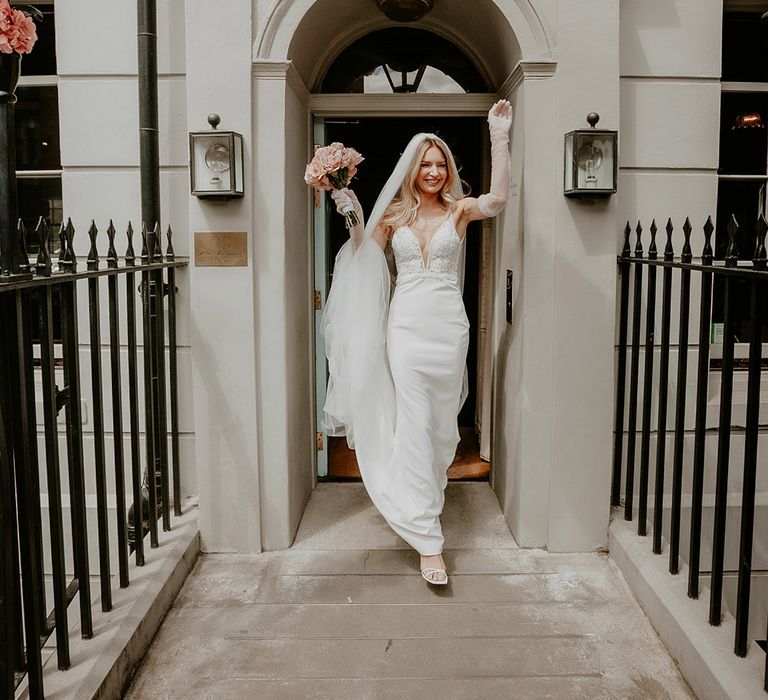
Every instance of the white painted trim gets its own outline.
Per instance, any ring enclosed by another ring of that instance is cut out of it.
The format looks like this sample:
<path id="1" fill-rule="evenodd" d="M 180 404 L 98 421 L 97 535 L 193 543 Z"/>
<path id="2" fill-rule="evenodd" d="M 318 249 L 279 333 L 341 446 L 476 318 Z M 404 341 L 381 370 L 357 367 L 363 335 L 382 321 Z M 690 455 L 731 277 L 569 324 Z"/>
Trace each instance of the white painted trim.
<path id="1" fill-rule="evenodd" d="M 551 56 L 553 52 L 554 41 L 551 32 L 533 5 L 532 0 L 513 0 L 519 13 L 524 17 L 527 24 L 528 33 L 517 31 L 515 33 L 523 55 L 535 53 L 539 56 Z M 252 45 L 252 56 L 254 60 L 267 57 L 277 50 L 287 49 L 287 47 L 276 48 L 275 43 L 282 24 L 288 14 L 290 9 L 297 4 L 296 0 L 278 0 L 263 23 L 263 31 L 256 31 L 256 36 Z M 302 20 L 314 4 L 314 0 L 304 0 L 305 7 L 301 13 Z M 514 31 L 513 23 L 505 11 L 498 7 Z M 525 46 L 519 41 L 522 36 L 532 41 L 536 48 L 527 41 Z M 426 26 L 430 20 L 429 16 L 420 22 L 420 26 Z M 368 27 L 374 26 L 368 23 Z M 499 6 L 498 2 L 494 3 Z"/>
<path id="2" fill-rule="evenodd" d="M 59 75 L 31 75 L 27 76 L 21 75 L 18 82 L 18 87 L 44 87 L 57 86 L 59 81 Z"/>
<path id="3" fill-rule="evenodd" d="M 702 82 L 707 83 L 720 81 L 720 75 L 710 75 L 620 75 L 620 80 L 627 80 L 645 82 L 654 82 L 665 83 L 670 82 L 674 83 L 685 82 Z"/>
<path id="4" fill-rule="evenodd" d="M 16 175 L 17 179 L 37 179 L 52 178 L 50 179 L 61 177 L 63 170 L 61 169 L 54 169 L 52 170 L 20 170 L 16 171 Z"/>
<path id="5" fill-rule="evenodd" d="M 520 86 L 524 80 L 531 79 L 537 80 L 550 78 L 554 76 L 557 66 L 557 62 L 553 61 L 519 61 L 513 70 L 498 89 L 498 95 L 504 97 L 511 96 Z"/>
<path id="6" fill-rule="evenodd" d="M 722 174 L 718 175 L 718 180 L 743 181 L 762 181 L 768 179 L 768 175 L 764 174 L 751 174 L 747 175 L 737 174 Z"/>
<path id="7" fill-rule="evenodd" d="M 693 174 L 717 174 L 717 167 L 699 167 L 677 166 L 635 166 L 619 165 L 619 171 L 655 173 L 671 173 L 688 175 Z"/>
<path id="8" fill-rule="evenodd" d="M 301 98 L 305 105 L 308 101 L 310 96 L 309 90 L 291 60 L 284 61 L 257 61 L 253 63 L 252 70 L 252 74 L 254 78 L 262 80 L 283 80 L 291 86 Z"/>
<path id="9" fill-rule="evenodd" d="M 721 82 L 721 92 L 750 92 L 757 93 L 768 92 L 768 83 L 764 82 L 746 82 L 725 81 Z"/>
<path id="10" fill-rule="evenodd" d="M 495 100 L 495 96 L 490 93 L 438 94 L 383 94 L 312 94 L 309 99 L 310 112 L 318 116 L 378 116 L 382 115 L 393 116 L 425 116 L 437 114 L 444 116 L 484 116 Z"/>

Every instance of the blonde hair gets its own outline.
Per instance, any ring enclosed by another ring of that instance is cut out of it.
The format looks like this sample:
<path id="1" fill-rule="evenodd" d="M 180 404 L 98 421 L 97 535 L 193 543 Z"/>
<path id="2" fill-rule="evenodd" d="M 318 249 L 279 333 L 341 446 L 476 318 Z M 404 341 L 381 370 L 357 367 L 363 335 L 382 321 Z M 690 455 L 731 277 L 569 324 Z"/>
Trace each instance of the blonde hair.
<path id="1" fill-rule="evenodd" d="M 456 206 L 457 198 L 451 193 L 457 183 L 461 183 L 459 175 L 447 144 L 441 139 L 429 137 L 424 140 L 414 157 L 398 191 L 380 220 L 380 225 L 390 233 L 401 226 L 410 226 L 415 222 L 421 201 L 421 197 L 416 183 L 420 169 L 421 162 L 427 150 L 433 146 L 438 148 L 446 159 L 447 177 L 438 195 L 438 202 L 449 211 L 453 211 Z"/>

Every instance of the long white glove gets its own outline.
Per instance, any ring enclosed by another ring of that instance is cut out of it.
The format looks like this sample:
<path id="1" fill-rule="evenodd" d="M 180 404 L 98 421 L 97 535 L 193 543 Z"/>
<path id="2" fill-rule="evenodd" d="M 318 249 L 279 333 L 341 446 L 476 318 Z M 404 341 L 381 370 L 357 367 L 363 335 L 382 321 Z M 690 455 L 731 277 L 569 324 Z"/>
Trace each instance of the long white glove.
<path id="1" fill-rule="evenodd" d="M 512 111 L 510 103 L 505 100 L 501 100 L 494 104 L 488 114 L 488 118 L 491 146 L 491 168 L 490 191 L 478 197 L 478 209 L 487 217 L 492 217 L 498 214 L 506 204 L 510 187 L 510 178 L 509 133 L 512 122 Z"/>
<path id="2" fill-rule="evenodd" d="M 363 239 L 364 231 L 364 217 L 361 205 L 354 192 L 348 188 L 344 188 L 331 191 L 331 196 L 336 205 L 337 212 L 343 215 L 352 207 L 357 215 L 359 223 L 349 229 L 354 251 L 358 248 Z"/>

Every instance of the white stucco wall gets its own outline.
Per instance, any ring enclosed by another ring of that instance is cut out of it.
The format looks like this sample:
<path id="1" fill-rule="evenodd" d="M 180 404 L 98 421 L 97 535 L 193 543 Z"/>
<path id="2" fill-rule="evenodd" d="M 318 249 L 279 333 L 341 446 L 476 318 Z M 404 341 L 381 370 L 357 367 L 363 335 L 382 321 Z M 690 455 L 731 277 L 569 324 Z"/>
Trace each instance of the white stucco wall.
<path id="1" fill-rule="evenodd" d="M 263 231 L 254 228 L 253 211 L 255 205 L 273 212 L 272 204 L 250 194 L 255 190 L 251 166 L 254 147 L 251 125 L 252 106 L 250 52 L 251 5 L 247 2 L 222 3 L 213 13 L 209 2 L 194 0 L 186 2 L 187 100 L 187 131 L 207 129 L 206 116 L 214 112 L 221 116 L 220 129 L 234 130 L 244 135 L 245 198 L 217 203 L 189 198 L 190 242 L 196 231 L 245 231 L 248 243 L 248 267 L 190 267 L 191 292 L 193 392 L 200 501 L 201 543 L 204 551 L 258 552 L 261 547 L 259 480 L 261 436 L 257 430 L 257 397 L 264 389 L 257 374 L 257 328 L 254 323 L 254 299 L 262 261 L 256 241 L 263 237 Z"/>

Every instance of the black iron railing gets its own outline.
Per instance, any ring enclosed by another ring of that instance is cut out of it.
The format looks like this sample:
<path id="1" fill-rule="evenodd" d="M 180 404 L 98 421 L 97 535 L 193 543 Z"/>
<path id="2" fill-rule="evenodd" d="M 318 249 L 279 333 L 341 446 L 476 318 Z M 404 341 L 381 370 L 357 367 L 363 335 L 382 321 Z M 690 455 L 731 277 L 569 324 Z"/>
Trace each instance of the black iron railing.
<path id="1" fill-rule="evenodd" d="M 683 227 L 684 240 L 680 255 L 676 256 L 672 245 L 673 227 L 671 220 L 666 225 L 666 244 L 661 259 L 657 251 L 655 222 L 650 225 L 647 255 L 643 248 L 643 227 L 637 223 L 634 254 L 630 247 L 631 226 L 627 223 L 623 250 L 618 259 L 620 282 L 620 303 L 613 470 L 611 496 L 612 505 L 621 506 L 621 486 L 624 481 L 624 518 L 632 521 L 637 507 L 638 535 L 646 535 L 651 459 L 651 404 L 656 397 L 658 415 L 653 493 L 652 552 L 661 555 L 666 471 L 670 461 L 666 454 L 672 291 L 673 275 L 679 275 L 679 335 L 677 339 L 677 387 L 675 399 L 670 520 L 668 544 L 670 574 L 680 572 L 681 523 L 686 425 L 686 392 L 688 364 L 691 279 L 695 274 L 701 286 L 691 488 L 689 549 L 687 553 L 689 597 L 698 598 L 702 573 L 700 564 L 702 533 L 707 395 L 710 372 L 710 338 L 713 280 L 722 281 L 724 313 L 717 450 L 713 527 L 709 623 L 717 626 L 722 622 L 722 609 L 734 365 L 734 286 L 740 281 L 750 287 L 750 332 L 740 530 L 734 652 L 745 657 L 750 643 L 748 628 L 758 452 L 760 388 L 762 365 L 762 323 L 768 279 L 765 239 L 768 226 L 762 215 L 757 222 L 755 254 L 751 266 L 739 266 L 735 241 L 739 225 L 732 216 L 728 226 L 728 246 L 724 264 L 714 264 L 711 239 L 714 228 L 709 218 L 704 227 L 704 247 L 700 258 L 693 258 L 690 242 L 692 227 L 687 218 Z M 634 494 L 640 355 L 642 350 L 644 359 L 638 490 Z M 656 303 L 657 269 L 662 268 L 660 344 L 655 346 L 657 336 Z M 627 351 L 631 352 L 629 373 L 628 419 L 625 427 L 624 412 L 627 399 Z M 630 276 L 633 280 L 631 344 L 627 341 L 630 309 Z M 658 384 L 653 381 L 655 352 L 659 354 Z M 641 317 L 645 312 L 645 333 L 641 340 Z M 768 689 L 768 662 L 764 686 Z M 649 272 L 644 286 L 644 271 Z"/>
<path id="2" fill-rule="evenodd" d="M 170 530 L 171 483 L 175 515 L 181 515 L 180 493 L 176 351 L 176 270 L 189 262 L 175 257 L 169 227 L 164 252 L 159 231 L 142 228 L 140 256 L 134 254 L 132 226 L 127 229 L 127 250 L 121 259 L 115 249 L 115 230 L 111 222 L 107 230 L 108 249 L 104 262 L 99 257 L 95 223 L 89 229 L 90 246 L 84 271 L 79 264 L 73 243 L 75 231 L 70 221 L 60 229 L 57 264 L 52 261 L 48 227 L 42 218 L 35 231 L 39 250 L 35 263 L 29 262 L 23 230 L 17 238 L 22 263 L 19 273 L 0 277 L 0 697 L 11 698 L 26 673 L 31 697 L 43 697 L 41 646 L 55 631 L 58 668 L 69 668 L 68 605 L 78 594 L 81 636 L 89 639 L 93 634 L 89 577 L 89 540 L 93 537 L 86 520 L 86 464 L 93 464 L 96 495 L 96 515 L 101 609 L 112 609 L 111 556 L 116 555 L 120 588 L 130 585 L 129 555 L 132 548 L 136 565 L 144 565 L 144 532 L 149 530 L 151 547 L 158 546 L 158 515 L 164 530 Z M 81 345 L 78 329 L 78 292 L 81 286 L 88 299 L 89 335 L 84 349 L 90 356 L 90 418 L 94 447 L 85 449 L 82 418 Z M 105 277 L 106 287 L 113 454 L 107 458 L 102 359 L 101 308 Z M 145 438 L 143 448 L 147 473 L 142 477 L 142 447 L 140 443 L 137 303 L 141 305 Z M 108 463 L 114 471 L 116 551 L 110 547 L 107 478 Z M 71 540 L 65 548 L 64 503 L 62 499 L 62 456 L 65 461 L 69 495 Z M 46 471 L 49 543 L 45 544 L 39 480 L 42 469 Z M 54 605 L 46 600 L 43 565 L 44 546 L 48 546 Z M 123 386 L 121 366 L 121 326 L 125 323 L 128 384 Z M 42 404 L 44 457 L 38 453 L 36 404 Z M 60 455 L 57 415 L 64 408 L 66 455 Z M 126 465 L 134 496 L 130 516 L 126 512 Z M 122 412 L 123 391 L 128 390 L 127 427 Z M 123 434 L 126 427 L 129 437 L 128 455 L 123 452 Z M 63 365 L 62 386 L 58 386 L 56 369 Z M 169 364 L 166 376 L 166 327 Z M 170 413 L 166 406 L 166 391 L 170 397 Z M 69 548 L 73 561 L 64 561 Z M 129 526 L 135 533 L 129 545 Z M 170 473 L 168 453 L 169 437 L 171 448 Z M 75 571 L 68 581 L 66 570 Z"/>

